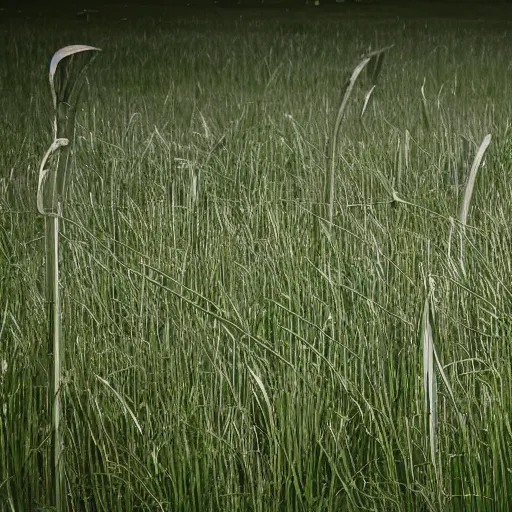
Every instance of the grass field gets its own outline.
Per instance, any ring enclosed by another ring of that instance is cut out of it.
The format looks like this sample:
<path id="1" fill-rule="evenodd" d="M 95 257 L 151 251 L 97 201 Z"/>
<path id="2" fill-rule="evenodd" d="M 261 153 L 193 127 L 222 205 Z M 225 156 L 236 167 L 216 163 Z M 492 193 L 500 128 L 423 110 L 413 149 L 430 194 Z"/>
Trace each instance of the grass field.
<path id="1" fill-rule="evenodd" d="M 341 9 L 169 11 L 160 19 L 114 9 L 87 22 L 64 13 L 59 18 L 36 13 L 5 18 L 0 30 L 0 511 L 49 511 L 53 477 L 49 468 L 48 357 L 44 280 L 44 222 L 36 209 L 37 168 L 51 140 L 51 101 L 47 77 L 49 58 L 61 46 L 79 43 L 103 48 L 90 70 L 78 118 L 70 187 L 63 213 L 61 246 L 63 326 L 66 354 L 64 377 L 65 462 L 70 511 L 292 512 L 337 511 L 508 511 L 512 497 L 512 27 L 501 10 L 485 20 L 483 10 L 417 11 L 366 5 Z M 366 74 L 357 84 L 338 137 L 333 227 L 322 218 L 327 146 L 347 76 L 364 52 L 392 44 L 364 118 L 359 116 L 369 84 Z M 427 295 L 431 297 L 433 340 L 450 389 L 438 375 L 438 439 L 432 461 L 423 380 L 422 314 Z M 493 138 L 478 173 L 464 238 L 463 268 L 458 216 L 471 163 L 482 140 L 489 132 Z"/>

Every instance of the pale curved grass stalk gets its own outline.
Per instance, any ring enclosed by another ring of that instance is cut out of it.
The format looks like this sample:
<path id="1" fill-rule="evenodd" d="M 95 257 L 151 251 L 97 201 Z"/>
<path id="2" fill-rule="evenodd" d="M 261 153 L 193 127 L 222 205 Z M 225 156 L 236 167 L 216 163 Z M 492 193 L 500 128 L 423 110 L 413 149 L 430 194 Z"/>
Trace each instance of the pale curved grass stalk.
<path id="1" fill-rule="evenodd" d="M 389 46 L 382 49 L 371 52 L 361 59 L 352 72 L 350 77 L 344 86 L 341 104 L 338 111 L 328 149 L 328 160 L 330 163 L 327 168 L 327 173 L 325 185 L 325 200 L 328 205 L 328 213 L 329 225 L 332 225 L 334 209 L 334 193 L 335 171 L 336 164 L 335 159 L 337 147 L 337 141 L 340 128 L 347 106 L 349 100 L 356 82 L 361 73 L 370 62 L 376 62 L 373 71 L 372 81 L 374 86 L 381 68 L 383 54 L 393 46 Z M 362 117 L 366 109 L 369 100 L 374 88 L 372 87 L 366 96 L 361 116 Z"/>
<path id="2" fill-rule="evenodd" d="M 362 110 L 360 115 L 361 119 L 363 118 L 364 114 L 365 113 L 372 95 L 376 87 L 376 85 L 373 85 L 366 94 L 365 97 Z"/>
<path id="3" fill-rule="evenodd" d="M 477 173 L 485 153 L 491 141 L 491 134 L 487 134 L 484 138 L 478 149 L 473 162 L 467 182 L 459 216 L 459 222 L 461 223 L 460 240 L 460 264 L 463 274 L 465 274 L 464 260 L 463 256 L 464 248 L 464 241 L 465 229 L 471 200 Z"/>
<path id="4" fill-rule="evenodd" d="M 437 441 L 436 437 L 437 431 L 437 389 L 435 348 L 431 322 L 430 296 L 426 297 L 423 311 L 421 335 L 422 335 L 423 353 L 423 376 L 424 386 L 425 408 L 428 426 L 430 449 L 432 463 L 436 466 L 436 449 Z"/>
<path id="5" fill-rule="evenodd" d="M 126 401 L 119 392 L 118 392 L 111 386 L 109 382 L 98 375 L 94 374 L 96 378 L 112 392 L 122 406 L 125 413 L 128 413 L 137 429 L 142 436 L 143 433 L 142 428 L 136 416 Z"/>
<path id="6" fill-rule="evenodd" d="M 48 344 L 50 381 L 49 385 L 48 402 L 52 428 L 52 447 L 48 473 L 54 478 L 53 499 L 57 512 L 62 512 L 67 510 L 63 453 L 61 398 L 61 378 L 64 350 L 61 337 L 59 277 L 59 225 L 65 191 L 66 176 L 70 146 L 69 142 L 73 140 L 76 108 L 80 93 L 80 79 L 88 64 L 82 65 L 79 69 L 77 75 L 73 80 L 70 67 L 73 55 L 87 51 L 99 51 L 98 48 L 81 45 L 63 47 L 53 55 L 50 65 L 49 79 L 55 115 L 53 123 L 54 139 L 44 157 L 40 166 L 37 195 L 37 209 L 45 218 L 46 291 L 48 310 Z M 44 169 L 52 156 L 56 158 L 55 165 Z M 59 65 L 64 59 L 68 59 L 64 67 Z M 58 84 L 54 83 L 58 71 L 59 77 Z"/>
<path id="7" fill-rule="evenodd" d="M 425 128 L 428 131 L 430 131 L 430 126 L 431 126 L 429 113 L 428 110 L 428 104 L 425 92 L 426 77 L 425 76 L 421 87 L 422 105 L 422 115 Z"/>

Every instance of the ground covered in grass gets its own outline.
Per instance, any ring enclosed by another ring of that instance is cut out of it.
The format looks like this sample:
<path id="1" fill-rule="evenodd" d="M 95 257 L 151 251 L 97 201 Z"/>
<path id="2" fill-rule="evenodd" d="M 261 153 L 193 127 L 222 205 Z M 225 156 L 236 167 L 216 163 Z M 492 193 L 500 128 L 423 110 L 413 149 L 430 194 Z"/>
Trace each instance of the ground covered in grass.
<path id="1" fill-rule="evenodd" d="M 65 462 L 70 511 L 151 511 L 507 511 L 512 493 L 512 293 L 511 218 L 512 25 L 481 10 L 454 12 L 364 6 L 321 10 L 184 10 L 134 16 L 116 10 L 88 21 L 67 12 L 56 18 L 40 13 L 8 15 L 0 26 L 0 470 L 0 511 L 48 510 L 53 480 L 49 467 L 48 350 L 45 306 L 43 221 L 35 208 L 39 164 L 51 140 L 51 101 L 47 79 L 49 59 L 55 50 L 69 44 L 89 44 L 104 49 L 89 70 L 77 123 L 70 187 L 63 214 L 61 254 L 63 295 Z M 326 222 L 323 205 L 328 143 L 346 79 L 362 53 L 392 44 L 364 116 L 360 115 L 371 81 L 366 74 L 358 81 L 338 136 L 333 226 Z M 433 456 L 423 381 L 423 310 L 430 295 L 432 335 L 445 379 L 438 373 L 436 445 Z M 469 169 L 484 135 L 493 137 L 478 174 L 465 232 L 457 222 Z"/>

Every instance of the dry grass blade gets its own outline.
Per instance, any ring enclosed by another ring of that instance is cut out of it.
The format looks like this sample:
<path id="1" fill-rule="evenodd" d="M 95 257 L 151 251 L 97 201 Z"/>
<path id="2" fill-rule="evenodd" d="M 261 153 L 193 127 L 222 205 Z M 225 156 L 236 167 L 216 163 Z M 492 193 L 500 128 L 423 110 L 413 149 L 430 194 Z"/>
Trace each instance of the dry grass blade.
<path id="1" fill-rule="evenodd" d="M 363 104 L 363 106 L 360 117 L 362 119 L 367 108 L 372 95 L 376 87 L 376 85 L 373 85 L 366 94 L 365 97 Z"/>
<path id="2" fill-rule="evenodd" d="M 491 134 L 487 134 L 484 138 L 475 156 L 467 182 L 459 216 L 459 220 L 461 224 L 460 241 L 460 263 L 463 273 L 465 273 L 465 269 L 463 260 L 464 244 L 463 240 L 465 232 L 465 227 L 467 223 L 467 218 L 475 182 L 477 173 L 485 153 L 491 141 Z"/>
<path id="3" fill-rule="evenodd" d="M 53 55 L 50 63 L 49 78 L 54 108 L 57 108 L 60 93 L 61 94 L 71 96 L 72 92 L 78 81 L 76 79 L 72 85 L 68 83 L 65 85 L 71 85 L 71 89 L 69 90 L 65 87 L 60 89 L 55 83 L 56 73 L 59 65 L 64 59 L 83 52 L 90 51 L 101 51 L 101 49 L 95 47 L 84 45 L 70 45 L 60 49 Z M 80 75 L 84 72 L 87 66 L 84 66 L 81 71 Z"/>
<path id="4" fill-rule="evenodd" d="M 66 138 L 58 138 L 60 139 L 55 139 L 44 156 L 40 165 L 37 192 L 37 209 L 41 215 L 49 215 L 57 213 L 55 212 L 45 210 L 43 195 L 44 185 L 47 176 L 50 170 L 45 168 L 48 161 L 53 154 L 58 151 L 61 147 L 69 145 L 69 140 Z"/>
<path id="5" fill-rule="evenodd" d="M 393 46 L 389 46 L 382 49 L 371 52 L 361 59 L 359 63 L 354 68 L 349 79 L 344 85 L 342 99 L 334 125 L 333 131 L 328 150 L 328 160 L 330 164 L 327 169 L 327 173 L 325 185 L 325 199 L 328 206 L 328 211 L 329 225 L 332 225 L 334 208 L 334 201 L 335 161 L 338 134 L 347 106 L 349 100 L 356 82 L 361 73 L 369 63 L 379 58 L 380 55 L 389 50 Z M 377 65 L 373 73 L 376 78 L 380 69 L 380 65 Z M 368 94 L 366 103 L 369 99 Z"/>
<path id="6" fill-rule="evenodd" d="M 484 138 L 475 156 L 465 189 L 464 197 L 459 216 L 459 220 L 462 225 L 466 225 L 469 208 L 477 173 L 485 153 L 491 141 L 491 134 L 487 134 Z"/>
<path id="7" fill-rule="evenodd" d="M 98 375 L 95 374 L 95 376 L 98 380 L 100 382 L 106 386 L 115 396 L 119 402 L 122 406 L 125 412 L 127 412 L 132 419 L 134 424 L 141 435 L 143 434 L 142 428 L 140 424 L 135 415 L 129 406 L 124 398 L 111 386 L 109 382 Z"/>
<path id="8" fill-rule="evenodd" d="M 428 419 L 428 426 L 431 456 L 433 462 L 435 465 L 437 418 L 437 396 L 436 365 L 434 352 L 435 352 L 433 335 L 431 321 L 430 297 L 426 297 L 423 313 L 421 334 L 423 349 L 423 369 L 424 391 L 426 416 Z"/>
<path id="9" fill-rule="evenodd" d="M 425 93 L 425 88 L 426 78 L 425 76 L 421 87 L 422 105 L 422 116 L 424 124 L 425 127 L 427 131 L 430 131 L 430 124 L 431 126 L 428 110 L 428 104 Z"/>
<path id="10" fill-rule="evenodd" d="M 273 408 L 268 394 L 261 378 L 248 366 L 248 370 L 255 381 L 263 396 L 265 404 L 267 410 L 268 420 L 268 427 L 273 434 L 275 425 L 274 424 Z M 265 413 L 264 409 L 262 408 L 260 403 L 260 407 L 263 413 Z M 256 395 L 257 402 L 259 403 L 259 400 Z"/>
<path id="11" fill-rule="evenodd" d="M 95 47 L 83 45 L 71 45 L 60 49 L 53 56 L 50 63 L 49 80 L 55 114 L 53 125 L 54 133 L 54 139 L 67 138 L 71 141 L 74 131 L 76 109 L 84 82 L 82 78 L 88 67 L 101 49 Z M 55 175 L 49 177 L 55 180 L 52 197 L 54 202 L 63 201 L 66 187 L 67 169 L 67 159 L 70 151 L 61 151 Z M 73 59 L 79 54 L 83 54 L 85 52 L 93 52 L 88 60 L 84 62 L 74 63 Z"/>
<path id="12" fill-rule="evenodd" d="M 370 61 L 367 66 L 368 75 L 370 75 L 370 83 L 371 87 L 366 94 L 364 99 L 363 106 L 360 117 L 362 119 L 366 111 L 369 104 L 370 100 L 377 85 L 378 78 L 381 72 L 383 66 L 384 60 L 386 54 L 385 49 L 376 52 L 372 52 L 369 56 L 370 56 Z M 390 47 L 386 49 L 390 49 Z"/>
<path id="13" fill-rule="evenodd" d="M 88 64 L 78 66 L 78 73 L 74 75 L 70 61 L 75 54 L 99 49 L 83 45 L 65 46 L 53 55 L 50 64 L 49 79 L 55 113 L 53 122 L 54 138 L 40 165 L 37 195 L 37 206 L 39 213 L 45 216 L 46 295 L 48 314 L 48 332 L 49 370 L 51 377 L 48 398 L 52 428 L 52 439 L 51 462 L 49 471 L 54 481 L 54 501 L 57 512 L 67 510 L 65 483 L 65 472 L 63 456 L 61 397 L 61 377 L 64 349 L 61 338 L 59 276 L 59 224 L 65 190 L 65 180 L 70 146 L 69 142 L 73 139 L 76 107 L 80 92 L 80 79 Z M 55 165 L 46 169 L 47 162 L 56 154 Z M 58 66 L 65 60 L 67 65 Z"/>

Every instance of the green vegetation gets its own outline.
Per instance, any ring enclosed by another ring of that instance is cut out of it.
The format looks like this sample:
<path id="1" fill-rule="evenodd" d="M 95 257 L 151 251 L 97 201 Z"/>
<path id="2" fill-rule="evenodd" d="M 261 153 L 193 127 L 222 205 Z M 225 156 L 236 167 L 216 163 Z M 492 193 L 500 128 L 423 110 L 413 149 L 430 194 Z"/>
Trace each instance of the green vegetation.
<path id="1" fill-rule="evenodd" d="M 512 110 L 512 31 L 506 23 L 374 14 L 369 7 L 347 15 L 302 10 L 277 16 L 248 10 L 221 15 L 170 16 L 164 20 L 10 20 L 0 25 L 0 134 L 0 511 L 49 510 L 54 482 L 50 465 L 49 381 L 44 269 L 44 222 L 36 207 L 39 164 L 52 138 L 52 106 L 47 77 L 50 55 L 67 44 L 90 44 L 104 50 L 87 72 L 67 181 L 68 190 L 60 226 L 62 335 L 67 346 L 63 364 L 62 421 L 69 510 L 78 511 L 462 511 L 507 511 L 512 493 L 512 230 L 511 128 Z M 346 80 L 364 53 L 390 45 L 374 91 L 371 65 L 362 72 L 348 101 L 336 148 L 333 222 L 326 217 L 324 179 L 332 163 L 328 149 Z M 426 386 L 436 392 L 437 435 L 434 441 L 424 388 L 424 346 L 433 345 L 442 369 Z M 466 183 L 477 152 L 487 133 L 493 136 L 476 175 L 469 212 L 462 208 Z"/>

